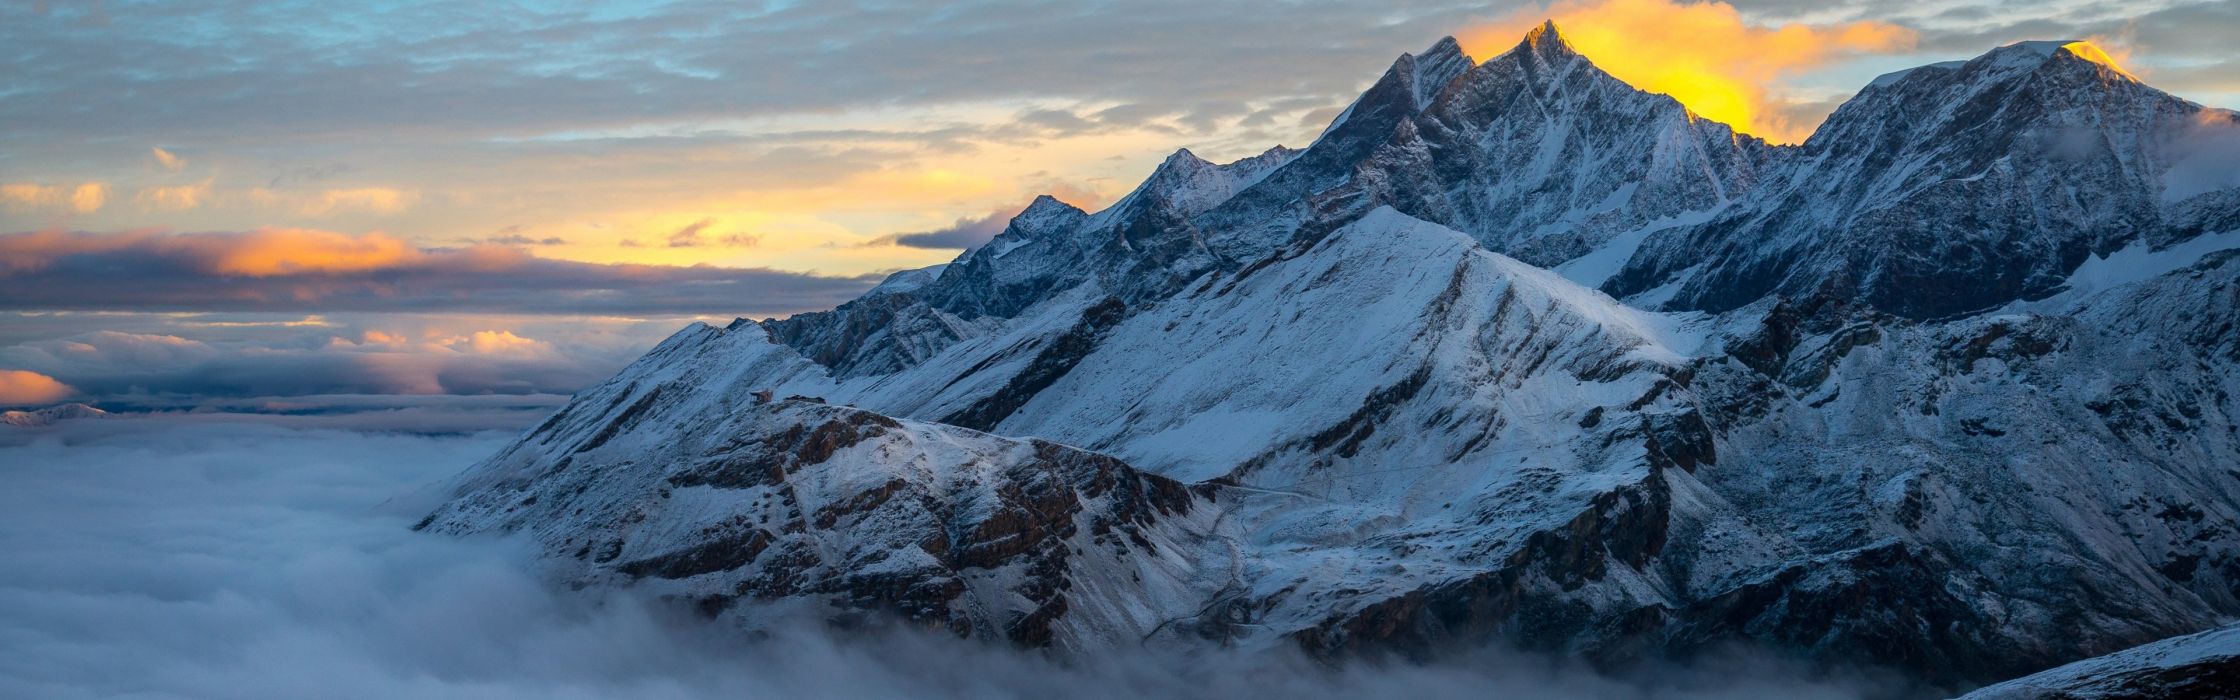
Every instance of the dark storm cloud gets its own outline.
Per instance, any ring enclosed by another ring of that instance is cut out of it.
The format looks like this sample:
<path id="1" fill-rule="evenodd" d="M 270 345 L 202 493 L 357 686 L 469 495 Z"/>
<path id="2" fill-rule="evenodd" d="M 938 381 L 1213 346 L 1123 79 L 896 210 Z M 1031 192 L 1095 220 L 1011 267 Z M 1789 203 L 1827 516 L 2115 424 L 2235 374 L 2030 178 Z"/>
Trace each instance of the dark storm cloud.
<path id="1" fill-rule="evenodd" d="M 166 234 L 157 232 L 22 232 L 0 236 L 0 309 L 239 311 L 418 311 L 570 314 L 764 316 L 827 308 L 861 293 L 878 281 L 873 277 L 828 277 L 767 269 L 584 263 L 540 258 L 509 248 L 415 249 L 393 239 L 314 232 L 269 230 L 237 233 Z M 272 265 L 267 253 L 304 259 L 300 266 Z"/>

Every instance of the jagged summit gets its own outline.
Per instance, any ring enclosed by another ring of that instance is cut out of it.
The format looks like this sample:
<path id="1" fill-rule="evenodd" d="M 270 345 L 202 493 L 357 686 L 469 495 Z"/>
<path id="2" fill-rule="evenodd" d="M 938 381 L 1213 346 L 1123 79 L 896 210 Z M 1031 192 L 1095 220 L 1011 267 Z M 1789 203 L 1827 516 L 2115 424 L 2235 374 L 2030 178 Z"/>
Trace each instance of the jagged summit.
<path id="1" fill-rule="evenodd" d="M 1413 109 L 1420 110 L 1428 105 L 1448 83 L 1474 65 L 1475 60 L 1465 52 L 1457 40 L 1450 36 L 1441 39 L 1419 54 L 1405 55 L 1394 64 L 1393 71 L 1405 69 L 1407 73 L 1405 83 L 1413 98 Z"/>
<path id="2" fill-rule="evenodd" d="M 1530 30 L 1512 51 L 1533 53 L 1548 57 L 1577 56 L 1578 52 L 1563 38 L 1556 23 L 1551 19 Z"/>

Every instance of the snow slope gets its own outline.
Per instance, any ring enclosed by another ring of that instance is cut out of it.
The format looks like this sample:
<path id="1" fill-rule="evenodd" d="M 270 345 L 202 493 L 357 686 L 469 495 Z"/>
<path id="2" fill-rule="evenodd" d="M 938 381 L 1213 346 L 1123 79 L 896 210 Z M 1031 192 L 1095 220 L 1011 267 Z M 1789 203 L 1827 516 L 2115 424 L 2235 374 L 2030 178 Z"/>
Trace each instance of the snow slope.
<path id="1" fill-rule="evenodd" d="M 1985 688 L 1964 696 L 1964 700 L 2097 700 L 2105 699 L 2168 700 L 2240 696 L 2240 625 L 2165 640 L 2071 664 Z"/>

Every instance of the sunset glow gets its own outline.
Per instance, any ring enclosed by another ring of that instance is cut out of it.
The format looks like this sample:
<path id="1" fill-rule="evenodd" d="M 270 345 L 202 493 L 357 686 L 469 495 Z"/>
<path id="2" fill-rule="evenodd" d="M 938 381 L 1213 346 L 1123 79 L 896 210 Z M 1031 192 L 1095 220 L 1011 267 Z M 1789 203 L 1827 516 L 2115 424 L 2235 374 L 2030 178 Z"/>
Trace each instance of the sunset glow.
<path id="1" fill-rule="evenodd" d="M 1733 4 L 1695 3 L 1666 0 L 1568 0 L 1541 10 L 1521 10 L 1500 21 L 1471 27 L 1456 36 L 1473 55 L 1490 56 L 1503 52 L 1545 15 L 1557 23 L 1565 40 L 1600 68 L 1643 90 L 1668 94 L 1701 116 L 1778 143 L 1800 143 L 1817 125 L 1817 115 L 1795 115 L 1779 93 L 1767 89 L 1789 76 L 1859 55 L 1891 53 L 1912 48 L 1918 39 L 1914 30 L 1874 20 L 1827 24 L 1792 23 L 1766 26 L 1748 22 Z"/>
<path id="2" fill-rule="evenodd" d="M 51 377 L 31 371 L 0 369 L 0 406 L 31 405 L 50 403 L 75 394 L 76 390 Z"/>

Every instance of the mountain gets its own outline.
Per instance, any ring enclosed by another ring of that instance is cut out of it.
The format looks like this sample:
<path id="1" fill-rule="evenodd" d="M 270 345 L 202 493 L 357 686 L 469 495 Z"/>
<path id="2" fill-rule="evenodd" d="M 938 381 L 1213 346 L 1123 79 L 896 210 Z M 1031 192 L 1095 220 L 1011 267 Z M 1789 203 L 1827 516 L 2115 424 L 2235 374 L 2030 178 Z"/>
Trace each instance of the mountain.
<path id="1" fill-rule="evenodd" d="M 102 417 L 109 415 L 106 411 L 81 403 L 71 403 L 32 410 L 11 410 L 0 412 L 0 425 L 23 427 L 42 427 L 51 425 L 58 421 Z"/>
<path id="2" fill-rule="evenodd" d="M 903 273 L 835 310 L 683 330 L 465 476 L 422 527 L 446 533 L 521 532 L 543 545 L 554 577 L 579 585 L 648 587 L 749 627 L 776 609 L 820 608 L 836 621 L 891 616 L 962 635 L 1079 652 L 1141 644 L 1300 648 L 1329 659 L 1392 652 L 1425 659 L 1493 642 L 1617 663 L 1751 644 L 1832 663 L 1881 665 L 1948 687 L 1994 681 L 2216 625 L 2240 607 L 2240 230 L 2233 183 L 2177 145 L 2232 134 L 2232 113 L 2188 104 L 2137 82 L 2084 43 L 2024 44 L 1876 80 L 1802 146 L 1770 146 L 1614 79 L 1570 48 L 1551 23 L 1482 63 L 1448 40 L 1399 59 L 1313 143 L 1221 165 L 1178 151 L 1131 194 L 1099 213 L 1040 197 L 988 243 L 940 267 Z"/>
<path id="3" fill-rule="evenodd" d="M 2156 249 L 2198 235 L 2240 228 L 2240 200 L 2231 188 L 2188 193 L 2167 180 L 2205 130 L 2232 130 L 2234 113 L 2207 109 L 2144 85 L 2084 42 L 2023 42 L 1965 62 L 1925 66 L 1882 77 L 1839 108 L 1798 150 L 1764 175 L 1767 190 L 1701 226 L 1661 234 L 1605 287 L 1614 294 L 1667 308 L 1727 311 L 1773 293 L 1797 298 L 1818 293 L 1860 299 L 1890 313 L 1917 319 L 1945 318 L 2051 295 L 2088 256 L 2105 255 L 2136 242 Z"/>

